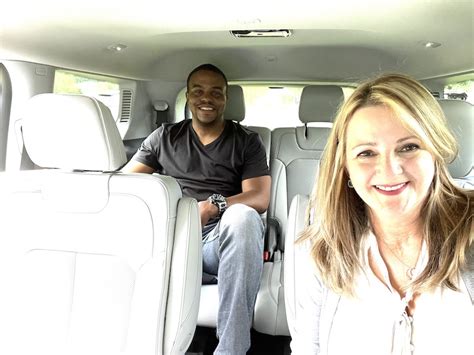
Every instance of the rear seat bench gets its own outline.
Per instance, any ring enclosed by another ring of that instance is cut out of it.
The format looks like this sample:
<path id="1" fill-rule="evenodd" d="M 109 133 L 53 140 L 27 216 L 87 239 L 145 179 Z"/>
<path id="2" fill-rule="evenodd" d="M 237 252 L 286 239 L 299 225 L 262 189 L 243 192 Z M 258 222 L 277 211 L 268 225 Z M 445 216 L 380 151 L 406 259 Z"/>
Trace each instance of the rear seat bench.
<path id="1" fill-rule="evenodd" d="M 283 274 L 284 247 L 288 213 L 293 196 L 300 194 L 310 194 L 322 154 L 332 125 L 331 122 L 339 104 L 343 99 L 343 91 L 339 86 L 308 86 L 304 88 L 301 99 L 299 113 L 302 126 L 293 128 L 278 128 L 272 132 L 266 127 L 246 127 L 259 133 L 266 150 L 271 172 L 272 181 L 271 200 L 267 213 L 261 217 L 268 223 L 265 244 L 265 260 L 262 279 L 256 302 L 253 327 L 256 331 L 270 335 L 290 335 L 287 324 L 284 300 L 284 279 Z M 218 297 L 216 285 L 203 285 L 201 289 L 201 301 L 198 319 L 198 325 L 209 327 L 216 327 Z M 239 122 L 245 118 L 245 108 L 242 87 L 231 84 L 228 89 L 228 103 L 223 117 Z"/>
<path id="2" fill-rule="evenodd" d="M 312 190 L 320 159 L 332 126 L 331 122 L 344 96 L 341 88 L 333 85 L 312 85 L 304 87 L 301 98 L 299 112 L 299 116 L 303 126 L 292 128 L 277 128 L 272 132 L 271 143 L 270 164 L 272 180 L 271 201 L 267 214 L 268 224 L 266 245 L 272 247 L 268 252 L 270 259 L 264 263 L 264 267 L 260 289 L 257 298 L 254 317 L 254 329 L 265 334 L 276 335 L 290 335 L 288 328 L 284 298 L 284 272 L 283 268 L 287 219 L 291 201 L 296 194 L 309 194 Z"/>

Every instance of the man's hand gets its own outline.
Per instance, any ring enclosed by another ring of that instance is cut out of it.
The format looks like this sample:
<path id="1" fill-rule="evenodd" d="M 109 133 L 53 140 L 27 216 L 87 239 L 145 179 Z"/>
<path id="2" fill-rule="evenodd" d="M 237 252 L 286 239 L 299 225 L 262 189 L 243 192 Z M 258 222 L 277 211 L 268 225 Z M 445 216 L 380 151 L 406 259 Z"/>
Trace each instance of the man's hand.
<path id="1" fill-rule="evenodd" d="M 201 226 L 204 227 L 208 222 L 211 219 L 218 216 L 219 211 L 218 207 L 213 204 L 209 201 L 207 200 L 203 200 L 205 201 L 199 201 L 198 204 L 200 214 L 201 222 Z"/>

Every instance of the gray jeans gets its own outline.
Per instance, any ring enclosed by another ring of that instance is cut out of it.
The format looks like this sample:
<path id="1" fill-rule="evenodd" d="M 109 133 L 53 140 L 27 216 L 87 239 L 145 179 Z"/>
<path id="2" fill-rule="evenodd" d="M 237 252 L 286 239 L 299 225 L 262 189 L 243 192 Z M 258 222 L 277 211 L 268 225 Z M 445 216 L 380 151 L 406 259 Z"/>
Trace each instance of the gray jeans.
<path id="1" fill-rule="evenodd" d="M 236 204 L 228 208 L 215 228 L 206 235 L 203 242 L 203 271 L 208 274 L 217 276 L 218 282 L 219 304 L 217 324 L 217 334 L 219 342 L 214 354 L 237 355 L 245 354 L 250 346 L 250 334 L 256 297 L 259 287 L 263 265 L 263 245 L 264 227 L 260 216 L 254 209 L 242 204 Z"/>

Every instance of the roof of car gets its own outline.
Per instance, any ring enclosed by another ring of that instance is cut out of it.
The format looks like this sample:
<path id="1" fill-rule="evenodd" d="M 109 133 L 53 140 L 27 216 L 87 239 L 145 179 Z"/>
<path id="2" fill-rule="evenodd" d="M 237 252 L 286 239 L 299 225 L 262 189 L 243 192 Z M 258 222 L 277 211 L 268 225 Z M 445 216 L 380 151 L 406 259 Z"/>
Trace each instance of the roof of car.
<path id="1" fill-rule="evenodd" d="M 73 4 L 59 0 L 16 0 L 0 10 L 0 58 L 30 61 L 79 70 L 145 80 L 155 79 L 181 82 L 184 74 L 201 63 L 212 62 L 223 69 L 230 80 L 308 80 L 352 82 L 381 71 L 405 72 L 419 79 L 474 72 L 474 57 L 473 1 L 469 0 L 451 1 L 439 0 L 427 1 L 423 0 L 307 1 L 299 0 L 274 2 L 242 0 L 236 2 L 154 1 L 83 0 Z M 250 29 L 290 29 L 291 35 L 285 38 L 236 38 L 229 31 Z M 112 47 L 118 44 L 126 45 L 125 49 L 116 52 Z M 440 43 L 439 47 L 425 47 L 428 42 Z"/>

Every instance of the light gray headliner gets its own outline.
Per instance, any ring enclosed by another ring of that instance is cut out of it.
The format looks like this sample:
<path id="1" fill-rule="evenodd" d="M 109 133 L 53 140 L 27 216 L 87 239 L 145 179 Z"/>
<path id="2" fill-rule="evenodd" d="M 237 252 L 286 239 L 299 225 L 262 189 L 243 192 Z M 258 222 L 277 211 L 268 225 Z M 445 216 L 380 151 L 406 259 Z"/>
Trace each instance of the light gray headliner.
<path id="1" fill-rule="evenodd" d="M 281 2 L 246 0 L 224 4 L 220 1 L 197 2 L 193 1 L 156 1 L 84 0 L 73 6 L 64 1 L 54 0 L 16 0 L 1 8 L 0 15 L 0 59 L 16 59 L 129 78 L 174 81 L 183 80 L 183 74 L 202 62 L 213 62 L 222 68 L 231 80 L 326 80 L 351 82 L 380 71 L 399 71 L 410 74 L 420 79 L 474 71 L 474 5 L 472 0 L 451 1 L 445 0 L 312 1 L 297 0 Z M 228 31 L 234 29 L 252 29 L 287 28 L 294 30 L 292 37 L 279 39 L 236 39 Z M 112 53 L 105 48 L 114 43 L 124 43 L 129 47 L 121 53 Z M 427 50 L 419 43 L 430 40 L 442 43 L 441 47 Z"/>

